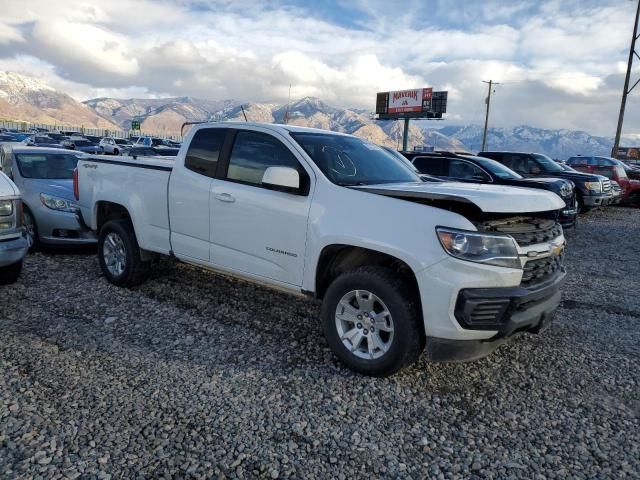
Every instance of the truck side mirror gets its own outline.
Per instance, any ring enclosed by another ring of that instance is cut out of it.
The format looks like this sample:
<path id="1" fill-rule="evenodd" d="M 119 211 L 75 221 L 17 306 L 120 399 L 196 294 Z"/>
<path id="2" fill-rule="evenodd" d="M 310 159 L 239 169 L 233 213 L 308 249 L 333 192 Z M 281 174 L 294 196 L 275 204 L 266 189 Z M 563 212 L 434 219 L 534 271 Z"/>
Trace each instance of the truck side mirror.
<path id="1" fill-rule="evenodd" d="M 300 188 L 300 178 L 299 173 L 295 168 L 280 166 L 268 167 L 263 174 L 262 185 L 269 189 L 293 193 L 297 193 Z"/>

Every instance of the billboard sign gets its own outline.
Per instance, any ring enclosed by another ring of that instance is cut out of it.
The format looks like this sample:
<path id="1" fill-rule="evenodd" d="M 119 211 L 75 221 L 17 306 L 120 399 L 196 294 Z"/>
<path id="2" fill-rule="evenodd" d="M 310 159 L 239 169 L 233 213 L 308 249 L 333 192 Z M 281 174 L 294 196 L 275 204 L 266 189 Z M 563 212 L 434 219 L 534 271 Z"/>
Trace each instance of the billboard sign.
<path id="1" fill-rule="evenodd" d="M 380 119 L 406 118 L 441 118 L 446 111 L 447 91 L 435 92 L 431 87 L 396 91 L 382 92 L 377 93 L 376 108 L 376 112 L 380 117 Z"/>
<path id="2" fill-rule="evenodd" d="M 622 160 L 640 160 L 640 147 L 619 147 L 617 151 L 613 153 L 614 158 Z"/>
<path id="3" fill-rule="evenodd" d="M 389 92 L 388 114 L 389 113 L 420 112 L 426 109 L 422 107 L 430 107 L 432 95 L 432 88 L 420 88 L 422 89 L 417 89 Z"/>

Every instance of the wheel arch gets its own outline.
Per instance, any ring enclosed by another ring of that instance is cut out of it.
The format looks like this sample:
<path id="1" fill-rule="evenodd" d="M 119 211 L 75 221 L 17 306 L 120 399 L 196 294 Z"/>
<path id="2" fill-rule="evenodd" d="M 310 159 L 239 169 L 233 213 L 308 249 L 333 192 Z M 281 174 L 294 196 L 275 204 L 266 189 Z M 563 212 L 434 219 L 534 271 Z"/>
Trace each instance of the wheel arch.
<path id="1" fill-rule="evenodd" d="M 406 281 L 417 303 L 417 310 L 422 317 L 422 307 L 417 278 L 415 273 L 408 263 L 399 258 L 384 252 L 363 247 L 345 244 L 332 244 L 324 247 L 319 256 L 316 266 L 314 297 L 321 300 L 332 281 L 340 275 L 366 265 L 384 266 L 394 271 Z"/>
<path id="2" fill-rule="evenodd" d="M 110 201 L 101 200 L 96 202 L 95 207 L 96 231 L 99 233 L 104 224 L 112 220 L 127 220 L 133 228 L 133 221 L 128 209 L 124 205 Z"/>

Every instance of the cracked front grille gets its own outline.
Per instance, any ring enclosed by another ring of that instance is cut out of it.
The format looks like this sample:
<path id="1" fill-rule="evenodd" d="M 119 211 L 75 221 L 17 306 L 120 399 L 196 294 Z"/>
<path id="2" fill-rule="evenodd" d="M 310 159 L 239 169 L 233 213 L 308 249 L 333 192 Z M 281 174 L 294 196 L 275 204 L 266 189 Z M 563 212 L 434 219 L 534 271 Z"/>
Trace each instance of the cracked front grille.
<path id="1" fill-rule="evenodd" d="M 564 254 L 556 256 L 552 256 L 540 259 L 532 259 L 527 261 L 523 268 L 523 274 L 520 286 L 527 287 L 543 283 L 551 278 L 561 269 L 563 264 Z"/>
<path id="2" fill-rule="evenodd" d="M 554 222 L 552 226 L 531 232 L 515 233 L 509 233 L 521 247 L 548 242 L 558 237 L 562 234 L 562 229 L 561 225 Z"/>
<path id="3" fill-rule="evenodd" d="M 516 241 L 520 247 L 524 247 L 535 244 L 548 242 L 562 235 L 562 227 L 556 220 L 547 218 L 525 217 L 511 217 L 506 219 L 485 221 L 477 225 L 479 231 L 486 231 L 497 232 L 511 235 Z"/>

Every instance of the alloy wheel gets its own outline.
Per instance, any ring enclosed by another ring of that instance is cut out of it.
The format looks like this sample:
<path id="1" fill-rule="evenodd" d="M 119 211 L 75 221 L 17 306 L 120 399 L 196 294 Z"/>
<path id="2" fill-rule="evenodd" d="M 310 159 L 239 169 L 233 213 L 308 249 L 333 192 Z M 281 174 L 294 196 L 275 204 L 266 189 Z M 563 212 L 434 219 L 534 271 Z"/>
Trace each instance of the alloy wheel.
<path id="1" fill-rule="evenodd" d="M 335 322 L 338 335 L 344 346 L 354 355 L 360 358 L 370 360 L 377 359 L 385 355 L 391 346 L 394 338 L 394 325 L 392 317 L 384 302 L 377 296 L 368 290 L 352 290 L 343 296 L 338 303 L 335 314 Z"/>
<path id="2" fill-rule="evenodd" d="M 109 232 L 105 238 L 103 245 L 103 256 L 106 267 L 111 274 L 115 277 L 122 275 L 126 267 L 127 256 L 124 242 L 120 236 L 114 232 Z"/>

